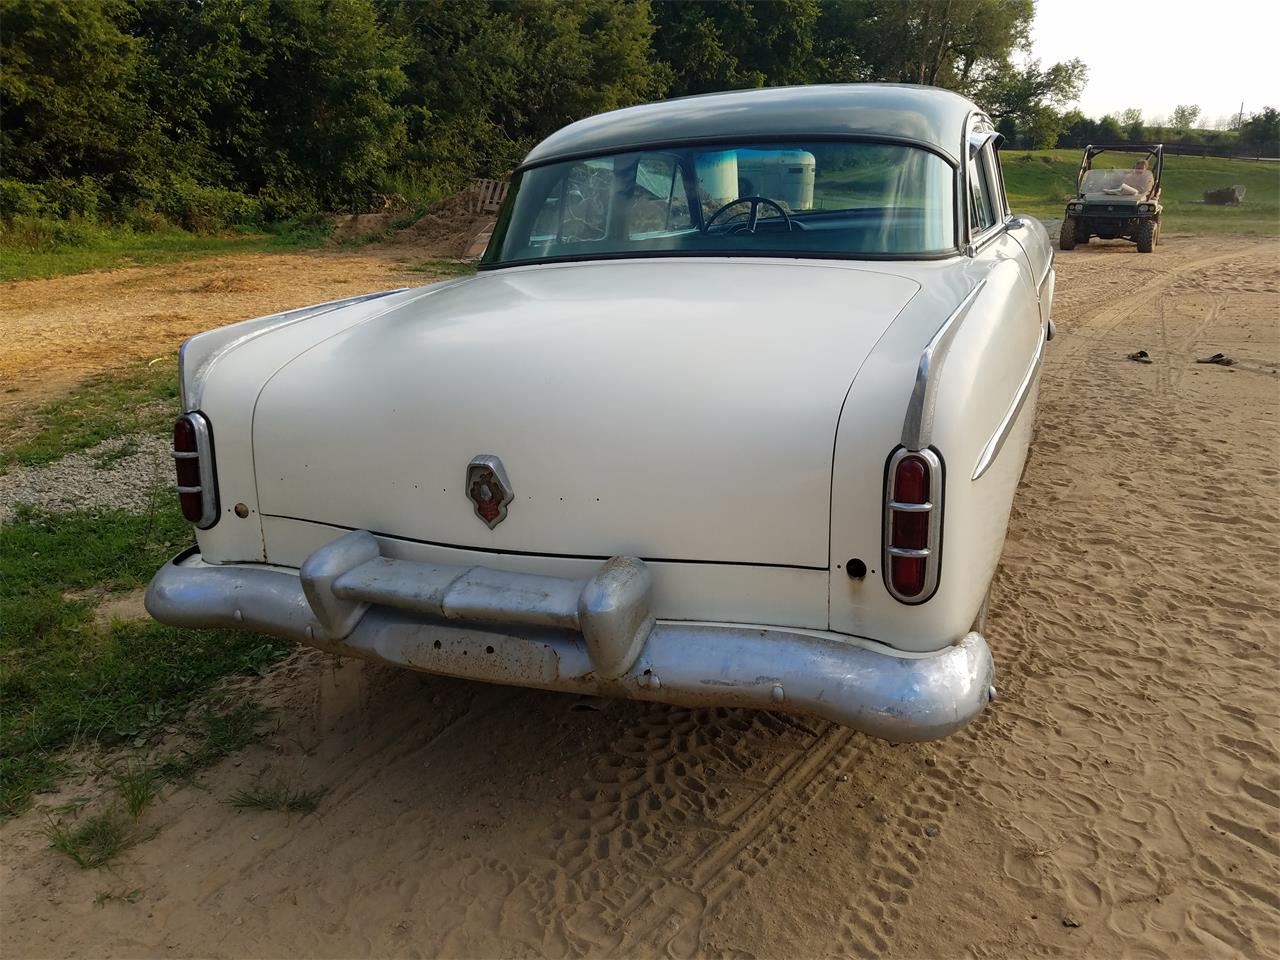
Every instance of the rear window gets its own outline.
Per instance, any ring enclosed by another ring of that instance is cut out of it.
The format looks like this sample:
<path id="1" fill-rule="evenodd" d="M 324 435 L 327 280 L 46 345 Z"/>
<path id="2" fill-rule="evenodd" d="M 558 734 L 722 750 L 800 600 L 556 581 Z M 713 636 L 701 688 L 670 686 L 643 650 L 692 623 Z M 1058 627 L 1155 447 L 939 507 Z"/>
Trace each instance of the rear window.
<path id="1" fill-rule="evenodd" d="M 489 266 L 553 260 L 665 255 L 731 255 L 832 256 L 936 254 L 955 250 L 953 169 L 937 155 L 909 146 L 849 141 L 671 147 L 551 163 L 517 175 L 482 263 Z"/>

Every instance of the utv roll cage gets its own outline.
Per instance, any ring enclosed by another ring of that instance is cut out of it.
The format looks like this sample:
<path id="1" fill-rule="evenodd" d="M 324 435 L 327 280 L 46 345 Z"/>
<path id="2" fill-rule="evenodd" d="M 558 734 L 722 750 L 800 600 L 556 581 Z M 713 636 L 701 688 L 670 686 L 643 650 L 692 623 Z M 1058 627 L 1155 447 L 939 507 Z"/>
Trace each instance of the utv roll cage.
<path id="1" fill-rule="evenodd" d="M 1077 197 L 1083 197 L 1082 185 L 1085 175 L 1092 167 L 1094 158 L 1104 152 L 1146 153 L 1154 162 L 1149 162 L 1154 178 L 1154 184 L 1149 196 L 1150 200 L 1159 200 L 1163 165 L 1163 143 L 1103 143 L 1105 144 L 1088 145 L 1085 150 L 1077 177 Z"/>

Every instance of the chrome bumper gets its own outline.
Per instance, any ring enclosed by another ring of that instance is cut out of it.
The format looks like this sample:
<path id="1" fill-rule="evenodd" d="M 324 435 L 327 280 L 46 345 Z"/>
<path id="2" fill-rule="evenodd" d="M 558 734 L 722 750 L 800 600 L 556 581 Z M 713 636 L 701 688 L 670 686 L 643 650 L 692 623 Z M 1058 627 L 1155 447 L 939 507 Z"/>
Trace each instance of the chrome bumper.
<path id="1" fill-rule="evenodd" d="M 313 552 L 299 571 L 261 565 L 208 565 L 192 550 L 165 565 L 154 577 L 146 593 L 146 610 L 160 622 L 181 627 L 241 629 L 291 638 L 328 651 L 456 677 L 546 689 L 695 706 L 755 707 L 817 716 L 893 741 L 920 741 L 944 737 L 970 722 L 994 696 L 992 656 L 983 637 L 975 631 L 933 655 L 897 656 L 852 643 L 780 628 L 655 621 L 650 614 L 651 573 L 640 559 L 616 557 L 604 563 L 593 577 L 582 581 L 502 572 L 482 567 L 443 566 L 384 558 L 373 535 L 357 530 Z"/>

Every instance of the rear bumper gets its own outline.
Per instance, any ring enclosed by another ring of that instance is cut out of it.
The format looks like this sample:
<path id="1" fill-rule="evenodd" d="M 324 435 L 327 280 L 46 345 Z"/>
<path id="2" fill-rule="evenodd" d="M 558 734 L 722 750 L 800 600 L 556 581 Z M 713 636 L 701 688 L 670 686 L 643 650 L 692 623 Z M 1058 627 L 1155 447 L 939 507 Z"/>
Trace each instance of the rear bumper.
<path id="1" fill-rule="evenodd" d="M 586 581 L 513 574 L 481 567 L 451 567 L 383 558 L 372 535 L 358 530 L 313 552 L 299 571 L 257 564 L 209 565 L 193 549 L 166 564 L 153 578 L 146 595 L 146 609 L 159 621 L 181 627 L 242 629 L 290 638 L 331 652 L 390 663 L 427 672 L 511 685 L 695 706 L 755 707 L 818 716 L 891 741 L 920 741 L 944 737 L 972 721 L 994 695 L 992 657 L 984 638 L 976 631 L 932 655 L 903 656 L 825 635 L 758 626 L 656 621 L 649 615 L 650 574 L 641 560 L 613 557 Z"/>

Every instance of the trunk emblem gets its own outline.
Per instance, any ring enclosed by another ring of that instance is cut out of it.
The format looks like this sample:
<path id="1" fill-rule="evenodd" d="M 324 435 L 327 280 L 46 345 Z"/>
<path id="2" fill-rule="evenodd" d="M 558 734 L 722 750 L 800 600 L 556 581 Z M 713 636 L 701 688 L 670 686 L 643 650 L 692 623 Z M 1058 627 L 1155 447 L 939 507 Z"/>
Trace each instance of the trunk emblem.
<path id="1" fill-rule="evenodd" d="M 468 464 L 466 479 L 466 492 L 473 504 L 476 515 L 492 529 L 506 518 L 508 506 L 513 498 L 513 491 L 501 461 L 496 455 L 476 455 Z"/>

